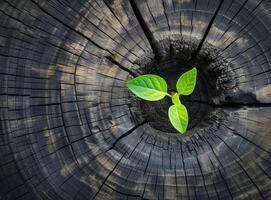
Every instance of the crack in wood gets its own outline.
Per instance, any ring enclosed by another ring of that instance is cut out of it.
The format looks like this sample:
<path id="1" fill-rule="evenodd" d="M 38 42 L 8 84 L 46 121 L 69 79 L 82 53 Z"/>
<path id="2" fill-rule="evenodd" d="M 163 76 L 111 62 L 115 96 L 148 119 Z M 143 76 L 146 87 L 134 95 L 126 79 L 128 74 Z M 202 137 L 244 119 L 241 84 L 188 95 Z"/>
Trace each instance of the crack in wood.
<path id="1" fill-rule="evenodd" d="M 255 97 L 252 103 L 245 103 L 246 97 L 226 98 L 228 93 L 221 97 L 221 104 L 198 99 L 186 101 L 190 104 L 197 104 L 201 108 L 210 107 L 211 113 L 203 122 L 203 127 L 197 127 L 188 135 L 161 134 L 148 126 L 138 127 L 144 124 L 138 114 L 141 107 L 132 106 L 125 85 L 128 74 L 135 77 L 139 71 L 134 63 L 145 63 L 135 60 L 145 49 L 153 51 L 157 63 L 161 47 L 166 49 L 172 57 L 176 55 L 174 39 L 176 33 L 179 38 L 179 32 L 191 42 L 198 30 L 197 23 L 202 20 L 207 23 L 203 28 L 203 35 L 194 52 L 195 58 L 199 58 L 215 25 L 220 30 L 211 39 L 222 51 L 215 51 L 214 56 L 220 56 L 235 64 L 231 67 L 221 61 L 214 66 L 221 75 L 219 84 L 231 92 L 231 88 L 226 87 L 229 82 L 238 79 L 241 87 L 256 88 L 251 92 L 252 96 L 261 89 L 268 89 L 270 72 L 269 57 L 270 49 L 267 36 L 270 17 L 268 13 L 260 12 L 271 4 L 264 4 L 264 0 L 243 0 L 241 4 L 235 0 L 225 1 L 219 11 L 218 2 L 196 0 L 180 1 L 143 1 L 132 0 L 119 2 L 111 0 L 76 1 L 54 0 L 49 2 L 34 0 L 22 2 L 3 0 L 0 11 L 4 24 L 0 26 L 1 51 L 0 56 L 2 65 L 0 74 L 2 78 L 0 95 L 1 111 L 0 133 L 2 162 L 0 166 L 7 183 L 0 194 L 5 199 L 26 199 L 47 198 L 68 199 L 70 194 L 75 199 L 90 197 L 97 199 L 115 198 L 132 199 L 200 199 L 236 199 L 242 195 L 242 198 L 269 199 L 271 194 L 268 190 L 271 178 L 269 171 L 271 164 L 270 157 L 271 151 L 268 145 L 270 138 L 268 123 L 271 119 L 268 114 L 271 103 L 263 103 Z M 84 31 L 90 31 L 95 37 L 100 34 L 110 42 L 116 40 L 110 48 Z M 155 39 L 161 34 L 169 39 L 170 43 L 163 43 Z M 117 70 L 117 74 L 106 73 L 105 67 L 112 67 Z M 242 47 L 234 49 L 242 38 L 248 38 L 247 43 L 242 43 Z M 99 81 L 108 80 L 115 85 L 92 82 L 92 78 Z M 239 148 L 235 148 L 234 141 L 241 143 Z M 149 62 L 153 59 L 148 54 L 145 59 Z M 238 89 L 233 95 L 243 95 Z M 106 123 L 113 119 L 110 129 Z M 221 35 L 224 40 L 220 42 L 216 41 Z M 241 20 L 243 12 L 249 14 Z M 214 15 L 207 10 L 217 10 Z M 129 68 L 123 65 L 129 61 Z M 134 112 L 134 122 L 130 117 Z M 220 18 L 225 24 L 220 25 Z M 106 19 L 110 15 L 114 19 Z M 54 67 L 62 64 L 64 67 Z M 54 188 L 49 185 L 54 182 Z"/>
<path id="2" fill-rule="evenodd" d="M 242 158 L 227 144 L 228 143 L 224 141 L 220 136 L 216 135 L 227 147 L 230 151 L 231 152 L 237 157 L 234 159 L 236 162 L 240 167 L 246 175 L 253 185 L 254 185 L 261 197 L 261 198 L 265 200 L 265 199 L 259 187 L 258 186 L 251 177 L 248 173 L 246 169 L 244 167 L 240 162 L 240 161 L 243 162 Z"/>
<path id="3" fill-rule="evenodd" d="M 191 55 L 190 61 L 191 60 L 192 60 L 197 56 L 201 49 L 204 43 L 209 32 L 210 31 L 215 19 L 216 19 L 216 15 L 217 16 L 220 9 L 224 1 L 225 0 L 220 0 L 219 6 L 217 8 L 208 25 L 202 39 L 201 40 L 197 48 Z"/>
<path id="4" fill-rule="evenodd" d="M 141 126 L 142 126 L 148 122 L 146 121 L 144 121 L 140 123 L 135 126 L 125 133 L 116 139 L 114 143 L 112 145 L 107 151 L 109 151 L 115 148 L 115 147 L 119 141 L 129 135 L 134 131 Z"/>
<path id="5" fill-rule="evenodd" d="M 134 77 L 136 77 L 140 74 L 138 74 L 129 69 L 125 67 L 115 60 L 110 56 L 105 56 L 105 58 L 109 60 L 109 61 L 117 66 L 124 71 L 128 72 L 128 73 Z"/>
<path id="6" fill-rule="evenodd" d="M 160 60 L 159 55 L 160 55 L 158 46 L 157 45 L 154 37 L 153 36 L 153 35 L 145 21 L 135 1 L 136 0 L 129 0 L 131 6 L 138 21 L 140 25 L 148 40 L 154 54 L 154 59 L 159 61 Z"/>

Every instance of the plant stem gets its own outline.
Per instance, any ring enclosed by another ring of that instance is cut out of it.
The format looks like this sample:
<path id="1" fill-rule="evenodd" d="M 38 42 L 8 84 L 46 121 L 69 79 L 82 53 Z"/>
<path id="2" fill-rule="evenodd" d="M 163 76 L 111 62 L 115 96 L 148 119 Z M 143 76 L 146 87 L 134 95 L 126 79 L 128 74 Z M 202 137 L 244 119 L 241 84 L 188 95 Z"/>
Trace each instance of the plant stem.
<path id="1" fill-rule="evenodd" d="M 181 101 L 180 101 L 178 93 L 176 93 L 172 95 L 171 98 L 172 101 L 174 105 L 181 105 Z"/>

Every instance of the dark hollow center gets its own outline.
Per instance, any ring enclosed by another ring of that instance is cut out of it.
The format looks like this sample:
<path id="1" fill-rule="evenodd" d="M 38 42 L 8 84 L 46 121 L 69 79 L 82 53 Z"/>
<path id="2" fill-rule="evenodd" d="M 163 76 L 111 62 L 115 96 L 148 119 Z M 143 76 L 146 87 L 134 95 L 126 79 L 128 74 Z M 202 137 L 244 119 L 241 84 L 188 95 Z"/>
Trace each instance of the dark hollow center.
<path id="1" fill-rule="evenodd" d="M 204 72 L 200 69 L 205 66 L 194 66 L 197 68 L 198 72 L 196 87 L 194 91 L 191 95 L 187 96 L 180 96 L 181 103 L 187 107 L 189 118 L 188 131 L 196 126 L 203 120 L 206 115 L 208 111 L 208 82 L 204 76 Z M 144 100 L 140 100 L 140 106 L 145 119 L 148 121 L 151 127 L 157 130 L 169 133 L 178 133 L 171 124 L 168 118 L 168 110 L 172 103 L 170 97 L 166 96 L 165 98 L 159 101 L 153 102 L 149 102 Z M 176 84 L 179 77 L 185 72 L 189 70 L 193 67 L 188 63 L 179 59 L 170 59 L 157 64 L 152 64 L 147 67 L 146 68 L 145 74 L 156 74 L 164 78 L 168 85 L 168 90 L 172 92 L 176 91 Z"/>

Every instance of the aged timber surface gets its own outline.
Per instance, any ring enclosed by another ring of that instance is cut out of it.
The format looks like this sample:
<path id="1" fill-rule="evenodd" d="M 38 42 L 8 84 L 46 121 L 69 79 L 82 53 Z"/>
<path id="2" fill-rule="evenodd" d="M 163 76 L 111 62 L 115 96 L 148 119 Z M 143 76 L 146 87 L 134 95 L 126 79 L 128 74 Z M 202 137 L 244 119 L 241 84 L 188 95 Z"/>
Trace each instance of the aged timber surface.
<path id="1" fill-rule="evenodd" d="M 271 199 L 271 33 L 271 2 L 267 0 L 49 0 L 0 0 L 0 199 L 50 199 L 54 200 L 87 199 L 179 199 L 186 200 Z M 195 93 L 184 101 L 188 107 L 191 120 L 190 128 L 186 136 L 179 135 L 172 130 L 167 119 L 168 100 L 152 104 L 140 101 L 127 90 L 126 82 L 133 77 L 146 72 L 158 73 L 172 82 L 185 68 L 193 65 L 199 68 L 199 81 Z"/>

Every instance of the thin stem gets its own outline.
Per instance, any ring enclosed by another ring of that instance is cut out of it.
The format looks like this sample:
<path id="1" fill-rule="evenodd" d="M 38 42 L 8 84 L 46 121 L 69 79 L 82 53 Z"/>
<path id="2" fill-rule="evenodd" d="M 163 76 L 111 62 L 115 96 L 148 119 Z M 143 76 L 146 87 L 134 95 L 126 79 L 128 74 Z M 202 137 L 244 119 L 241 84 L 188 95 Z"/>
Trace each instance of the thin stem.
<path id="1" fill-rule="evenodd" d="M 176 105 L 180 105 L 181 103 L 179 96 L 176 92 L 175 94 L 172 95 L 171 99 L 173 104 Z"/>

